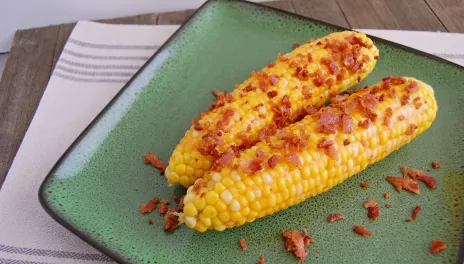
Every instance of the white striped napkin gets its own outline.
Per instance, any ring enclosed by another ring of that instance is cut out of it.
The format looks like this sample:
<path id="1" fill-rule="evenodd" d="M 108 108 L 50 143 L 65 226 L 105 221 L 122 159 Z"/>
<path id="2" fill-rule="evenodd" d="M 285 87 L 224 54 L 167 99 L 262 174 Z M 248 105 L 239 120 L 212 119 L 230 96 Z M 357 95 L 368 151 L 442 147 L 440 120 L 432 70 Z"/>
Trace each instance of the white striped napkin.
<path id="1" fill-rule="evenodd" d="M 38 189 L 45 176 L 57 160 L 72 142 L 119 90 L 124 84 L 151 55 L 175 30 L 178 26 L 155 26 L 109 25 L 90 22 L 79 22 L 70 36 L 42 98 L 39 106 L 0 192 L 0 263 L 93 263 L 112 262 L 108 258 L 82 241 L 50 218 L 42 209 L 37 198 Z M 421 49 L 427 52 L 439 54 L 464 66 L 464 47 L 457 44 L 464 43 L 464 35 L 444 33 L 369 30 L 369 33 Z"/>

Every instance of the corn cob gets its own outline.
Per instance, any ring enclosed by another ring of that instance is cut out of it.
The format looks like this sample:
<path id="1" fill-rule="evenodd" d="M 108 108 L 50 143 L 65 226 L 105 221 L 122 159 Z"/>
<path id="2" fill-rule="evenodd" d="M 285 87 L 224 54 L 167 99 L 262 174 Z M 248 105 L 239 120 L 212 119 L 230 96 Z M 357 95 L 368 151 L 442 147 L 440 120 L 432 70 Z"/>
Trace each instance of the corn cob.
<path id="1" fill-rule="evenodd" d="M 207 172 L 203 178 L 197 180 L 193 186 L 189 187 L 184 200 L 184 210 L 180 217 L 181 222 L 185 222 L 187 226 L 201 232 L 211 229 L 219 231 L 237 226 L 274 213 L 301 202 L 307 198 L 324 192 L 406 144 L 430 126 L 435 118 L 437 110 L 433 89 L 428 85 L 413 78 L 387 77 L 378 84 L 369 88 L 359 89 L 351 95 L 338 96 L 332 99 L 332 104 L 305 118 L 278 131 L 249 149 L 239 152 L 237 157 L 228 165 Z"/>
<path id="2" fill-rule="evenodd" d="M 267 135 L 273 134 L 276 128 L 280 128 L 292 123 L 306 113 L 311 113 L 324 104 L 325 101 L 365 78 L 374 68 L 378 55 L 378 51 L 371 40 L 362 33 L 346 31 L 332 34 L 318 40 L 302 45 L 286 55 L 279 54 L 278 59 L 258 72 L 252 72 L 249 79 L 237 86 L 231 94 L 221 93 L 211 106 L 209 111 L 201 114 L 199 121 L 193 120 L 193 124 L 175 149 L 170 159 L 166 172 L 166 176 L 170 185 L 179 183 L 185 187 L 189 187 L 208 170 L 215 165 L 230 161 L 231 153 L 230 148 L 247 149 Z"/>

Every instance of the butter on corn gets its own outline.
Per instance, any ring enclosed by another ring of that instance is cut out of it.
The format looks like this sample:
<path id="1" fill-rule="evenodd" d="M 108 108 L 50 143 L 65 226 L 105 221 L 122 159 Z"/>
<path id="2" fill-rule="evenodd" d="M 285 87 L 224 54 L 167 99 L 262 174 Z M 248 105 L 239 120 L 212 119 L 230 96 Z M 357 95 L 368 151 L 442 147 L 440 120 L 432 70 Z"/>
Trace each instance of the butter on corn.
<path id="1" fill-rule="evenodd" d="M 239 152 L 239 156 L 228 165 L 206 173 L 205 178 L 198 179 L 193 186 L 189 187 L 184 199 L 185 207 L 179 219 L 189 227 L 201 232 L 211 229 L 219 231 L 252 222 L 256 219 L 283 210 L 308 198 L 326 191 L 406 144 L 430 127 L 436 116 L 437 106 L 433 89 L 428 85 L 413 78 L 389 77 L 372 87 L 358 90 L 349 96 L 337 96 L 332 104 L 298 122 L 288 126 L 250 148 Z"/>
<path id="2" fill-rule="evenodd" d="M 341 92 L 365 78 L 374 68 L 379 52 L 370 39 L 362 33 L 347 31 L 331 34 L 325 37 L 302 45 L 286 55 L 279 54 L 278 59 L 257 72 L 252 72 L 249 79 L 237 86 L 235 90 L 231 93 L 220 94 L 208 111 L 201 114 L 199 121 L 193 120 L 193 124 L 175 149 L 170 159 L 166 174 L 169 184 L 180 184 L 186 187 L 190 186 L 208 170 L 217 165 L 224 165 L 231 161 L 233 150 L 249 148 L 268 135 L 272 135 L 276 129 L 286 126 L 306 114 L 315 112 L 317 107 L 321 106 L 331 97 Z"/>

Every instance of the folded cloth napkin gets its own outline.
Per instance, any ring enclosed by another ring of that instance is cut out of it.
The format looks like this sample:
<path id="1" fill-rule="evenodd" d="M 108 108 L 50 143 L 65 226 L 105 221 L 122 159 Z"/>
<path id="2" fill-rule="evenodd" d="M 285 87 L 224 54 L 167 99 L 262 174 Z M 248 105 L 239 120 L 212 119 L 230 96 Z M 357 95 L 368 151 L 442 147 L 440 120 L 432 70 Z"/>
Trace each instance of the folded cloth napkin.
<path id="1" fill-rule="evenodd" d="M 24 138 L 0 192 L 0 263 L 107 263 L 112 261 L 58 224 L 44 212 L 38 201 L 38 188 L 46 175 L 57 160 L 74 140 L 158 47 L 176 30 L 178 26 L 157 26 L 111 25 L 89 22 L 79 22 L 72 33 L 57 64 L 29 128 Z M 464 35 L 444 33 L 368 30 L 369 33 L 437 54 L 464 65 L 464 47 L 457 45 L 464 42 Z"/>

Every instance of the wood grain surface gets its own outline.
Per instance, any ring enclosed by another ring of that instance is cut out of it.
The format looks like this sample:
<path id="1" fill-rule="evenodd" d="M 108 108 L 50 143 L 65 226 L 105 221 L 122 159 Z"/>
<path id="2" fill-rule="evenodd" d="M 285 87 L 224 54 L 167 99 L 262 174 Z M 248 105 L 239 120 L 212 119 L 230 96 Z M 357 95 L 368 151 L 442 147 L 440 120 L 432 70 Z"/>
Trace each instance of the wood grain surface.
<path id="1" fill-rule="evenodd" d="M 75 24 L 64 24 L 55 26 L 17 31 L 0 84 L 0 188 L 17 151 L 17 150 L 34 114 L 55 64 Z M 464 32 L 464 0 L 315 0 L 285 0 L 283 1 L 267 2 L 263 4 L 344 27 L 360 28 L 415 30 Z M 148 14 L 119 18 L 100 20 L 100 22 L 122 24 L 182 24 L 191 16 L 194 10 L 181 11 L 156 14 Z"/>

